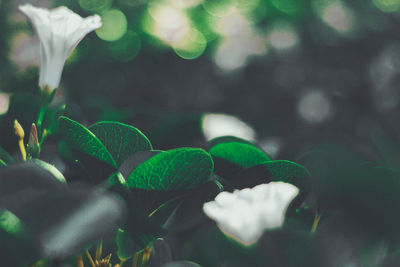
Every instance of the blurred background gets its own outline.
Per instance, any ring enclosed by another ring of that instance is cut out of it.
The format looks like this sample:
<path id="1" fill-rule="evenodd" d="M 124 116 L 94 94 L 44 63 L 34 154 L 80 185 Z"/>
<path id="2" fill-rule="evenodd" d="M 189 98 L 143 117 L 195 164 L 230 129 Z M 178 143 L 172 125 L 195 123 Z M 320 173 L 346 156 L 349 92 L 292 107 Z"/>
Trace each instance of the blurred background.
<path id="1" fill-rule="evenodd" d="M 71 54 L 65 67 L 57 100 L 67 102 L 66 114 L 87 125 L 99 120 L 116 120 L 134 125 L 145 133 L 157 149 L 166 149 L 181 146 L 202 146 L 210 127 L 226 129 L 234 126 L 244 138 L 255 140 L 274 158 L 296 159 L 301 153 L 322 143 L 335 141 L 357 149 L 370 158 L 375 158 L 373 143 L 375 133 L 383 129 L 395 138 L 400 135 L 399 113 L 400 49 L 400 0 L 88 0 L 34 1 L 0 0 L 0 113 L 7 116 L 0 116 L 7 126 L 15 116 L 28 126 L 30 122 L 16 110 L 9 110 L 10 102 L 20 103 L 17 96 L 36 93 L 38 78 L 38 41 L 24 16 L 17 10 L 18 4 L 29 3 L 43 7 L 67 6 L 84 17 L 96 13 L 102 17 L 103 27 L 86 37 Z M 11 128 L 1 127 L 2 147 L 16 146 L 4 140 Z M 23 112 L 28 113 L 30 107 L 24 103 Z M 214 114 L 224 113 L 231 116 L 219 116 Z"/>

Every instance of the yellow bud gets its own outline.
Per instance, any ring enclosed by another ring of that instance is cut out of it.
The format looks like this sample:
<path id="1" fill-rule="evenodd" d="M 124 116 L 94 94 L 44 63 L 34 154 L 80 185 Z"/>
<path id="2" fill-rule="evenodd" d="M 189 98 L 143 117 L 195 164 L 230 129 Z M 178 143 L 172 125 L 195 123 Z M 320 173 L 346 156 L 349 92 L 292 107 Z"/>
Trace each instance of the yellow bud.
<path id="1" fill-rule="evenodd" d="M 23 129 L 19 122 L 15 119 L 14 122 L 14 126 L 15 134 L 19 139 L 23 139 L 25 134 Z"/>

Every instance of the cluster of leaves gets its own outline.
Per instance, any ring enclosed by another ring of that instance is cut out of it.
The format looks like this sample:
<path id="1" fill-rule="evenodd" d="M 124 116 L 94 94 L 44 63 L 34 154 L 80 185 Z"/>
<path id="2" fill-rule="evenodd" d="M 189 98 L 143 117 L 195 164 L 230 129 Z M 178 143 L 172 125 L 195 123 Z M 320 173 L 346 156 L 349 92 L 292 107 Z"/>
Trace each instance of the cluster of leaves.
<path id="1" fill-rule="evenodd" d="M 152 267 L 172 263 L 172 256 L 167 244 L 162 238 L 171 233 L 189 233 L 205 222 L 211 223 L 202 212 L 203 203 L 210 201 L 221 191 L 247 187 L 272 181 L 285 181 L 296 185 L 302 190 L 296 205 L 302 204 L 310 188 L 310 175 L 305 168 L 293 162 L 273 160 L 253 143 L 234 137 L 227 136 L 214 139 L 208 143 L 208 151 L 198 148 L 184 147 L 165 151 L 155 150 L 147 137 L 135 127 L 113 121 L 101 121 L 87 127 L 67 117 L 57 115 L 63 109 L 45 105 L 44 109 L 43 124 L 38 130 L 42 155 L 47 146 L 42 146 L 45 138 L 54 138 L 58 144 L 59 157 L 65 165 L 63 175 L 55 166 L 37 158 L 40 154 L 28 154 L 28 161 L 19 162 L 1 148 L 0 160 L 2 167 L 0 171 L 1 242 L 3 261 L 22 266 L 33 263 L 41 259 L 47 259 L 48 264 L 64 261 L 74 261 L 76 255 L 88 249 L 100 240 L 107 240 L 105 247 L 118 256 L 121 264 L 131 260 L 135 263 L 140 255 L 144 263 L 149 260 Z M 27 251 L 26 255 L 20 256 L 21 251 Z M 101 252 L 95 259 L 100 260 Z"/>
<path id="2" fill-rule="evenodd" d="M 80 262 L 90 264 L 90 252 L 97 243 L 96 260 L 101 262 L 102 250 L 113 255 L 102 260 L 109 264 L 131 262 L 136 266 L 142 261 L 143 266 L 197 266 L 194 262 L 173 260 L 178 259 L 192 260 L 206 266 L 341 266 L 353 261 L 362 266 L 393 266 L 398 260 L 400 211 L 397 204 L 400 200 L 400 173 L 398 162 L 399 149 L 396 141 L 380 130 L 373 136 L 377 151 L 382 161 L 378 164 L 366 161 L 347 149 L 338 145 L 327 145 L 303 154 L 297 161 L 303 165 L 287 160 L 273 160 L 255 143 L 232 136 L 218 137 L 206 143 L 204 148 L 181 147 L 164 151 L 155 149 L 148 138 L 135 127 L 115 121 L 100 121 L 87 127 L 67 117 L 57 115 L 63 111 L 62 105 L 45 105 L 44 108 L 43 121 L 39 129 L 40 155 L 29 153 L 26 161 L 17 160 L 4 149 L 0 149 L 0 251 L 4 265 L 25 266 L 32 264 L 49 266 Z M 266 232 L 256 244 L 247 247 L 224 235 L 202 211 L 203 204 L 214 199 L 219 192 L 251 187 L 272 181 L 283 181 L 297 186 L 301 191 L 287 211 L 285 224 L 282 228 Z M 58 153 L 49 153 L 61 161 L 60 170 L 42 159 L 48 147 L 42 143 L 46 137 L 46 143 L 56 143 Z M 86 252 L 88 257 L 80 257 Z"/>

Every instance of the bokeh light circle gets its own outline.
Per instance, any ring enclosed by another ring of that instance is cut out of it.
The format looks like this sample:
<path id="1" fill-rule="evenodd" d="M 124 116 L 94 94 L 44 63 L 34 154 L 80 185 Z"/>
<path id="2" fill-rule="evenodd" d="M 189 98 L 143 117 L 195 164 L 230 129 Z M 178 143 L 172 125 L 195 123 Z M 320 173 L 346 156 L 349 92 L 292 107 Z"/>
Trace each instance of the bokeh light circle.
<path id="1" fill-rule="evenodd" d="M 298 111 L 301 117 L 306 121 L 310 123 L 319 123 L 324 121 L 331 115 L 332 111 L 332 106 L 330 101 L 326 95 L 320 91 L 310 91 L 303 95 L 300 99 L 298 103 Z"/>
<path id="2" fill-rule="evenodd" d="M 203 34 L 199 31 L 197 29 L 191 28 L 186 37 L 179 43 L 173 46 L 173 49 L 175 53 L 179 56 L 184 59 L 193 59 L 197 58 L 202 55 L 205 50 L 207 45 L 207 41 Z"/>
<path id="3" fill-rule="evenodd" d="M 203 4 L 204 9 L 210 14 L 214 16 L 221 17 L 228 15 L 237 10 L 238 6 L 238 0 L 212 0 L 210 1 L 204 1 Z"/>
<path id="4" fill-rule="evenodd" d="M 121 11 L 117 9 L 112 9 L 102 14 L 102 18 L 103 26 L 96 31 L 96 35 L 103 40 L 108 41 L 116 41 L 123 37 L 126 33 L 128 24 L 125 14 Z"/>
<path id="5" fill-rule="evenodd" d="M 87 11 L 92 12 L 96 12 L 103 11 L 109 9 L 112 5 L 112 0 L 78 0 L 78 2 L 81 8 Z"/>
<path id="6" fill-rule="evenodd" d="M 272 5 L 281 12 L 289 14 L 294 14 L 298 12 L 300 10 L 301 6 L 301 1 L 297 0 L 271 0 Z"/>
<path id="7" fill-rule="evenodd" d="M 139 52 L 141 48 L 141 40 L 138 34 L 132 31 L 128 31 L 122 38 L 115 42 L 113 42 L 109 43 L 109 47 L 111 55 L 116 59 L 120 61 L 129 61 L 136 57 Z"/>

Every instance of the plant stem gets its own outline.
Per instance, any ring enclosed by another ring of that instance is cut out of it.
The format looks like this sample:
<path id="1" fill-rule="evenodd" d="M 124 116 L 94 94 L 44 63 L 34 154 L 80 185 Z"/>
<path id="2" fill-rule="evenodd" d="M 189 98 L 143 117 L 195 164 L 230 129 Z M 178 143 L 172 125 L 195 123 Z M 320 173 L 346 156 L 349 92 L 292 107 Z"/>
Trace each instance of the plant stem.
<path id="1" fill-rule="evenodd" d="M 23 140 L 24 139 L 19 139 L 18 141 L 19 147 L 23 161 L 26 161 L 27 156 L 25 146 Z"/>
<path id="2" fill-rule="evenodd" d="M 37 122 L 36 124 L 40 132 L 41 131 L 43 130 L 41 129 L 44 118 L 46 111 L 46 107 L 47 105 L 45 104 L 41 104 L 40 110 L 38 116 Z"/>
<path id="3" fill-rule="evenodd" d="M 84 267 L 83 259 L 81 255 L 78 255 L 77 260 L 77 267 Z"/>
<path id="4" fill-rule="evenodd" d="M 101 260 L 102 252 L 103 243 L 102 239 L 98 242 L 96 252 L 96 261 L 100 261 Z"/>
<path id="5" fill-rule="evenodd" d="M 152 248 L 150 247 L 146 247 L 144 250 L 142 260 L 142 267 L 146 267 L 149 262 L 151 256 Z"/>
<path id="6" fill-rule="evenodd" d="M 141 252 L 138 252 L 134 255 L 133 264 L 132 266 L 135 267 L 139 267 L 139 262 L 141 254 Z"/>
<path id="7" fill-rule="evenodd" d="M 88 250 L 86 250 L 86 253 L 87 257 L 89 260 L 92 266 L 92 267 L 96 267 L 96 266 Z"/>
<path id="8" fill-rule="evenodd" d="M 21 154 L 23 161 L 26 161 L 26 157 L 27 155 L 24 143 L 24 138 L 25 134 L 23 129 L 19 122 L 15 119 L 14 122 L 14 129 L 15 135 L 16 135 L 18 139 L 18 143 Z"/>
<path id="9" fill-rule="evenodd" d="M 321 217 L 321 215 L 320 214 L 316 214 L 312 227 L 310 231 L 310 233 L 314 233 L 316 230 L 320 221 Z"/>

